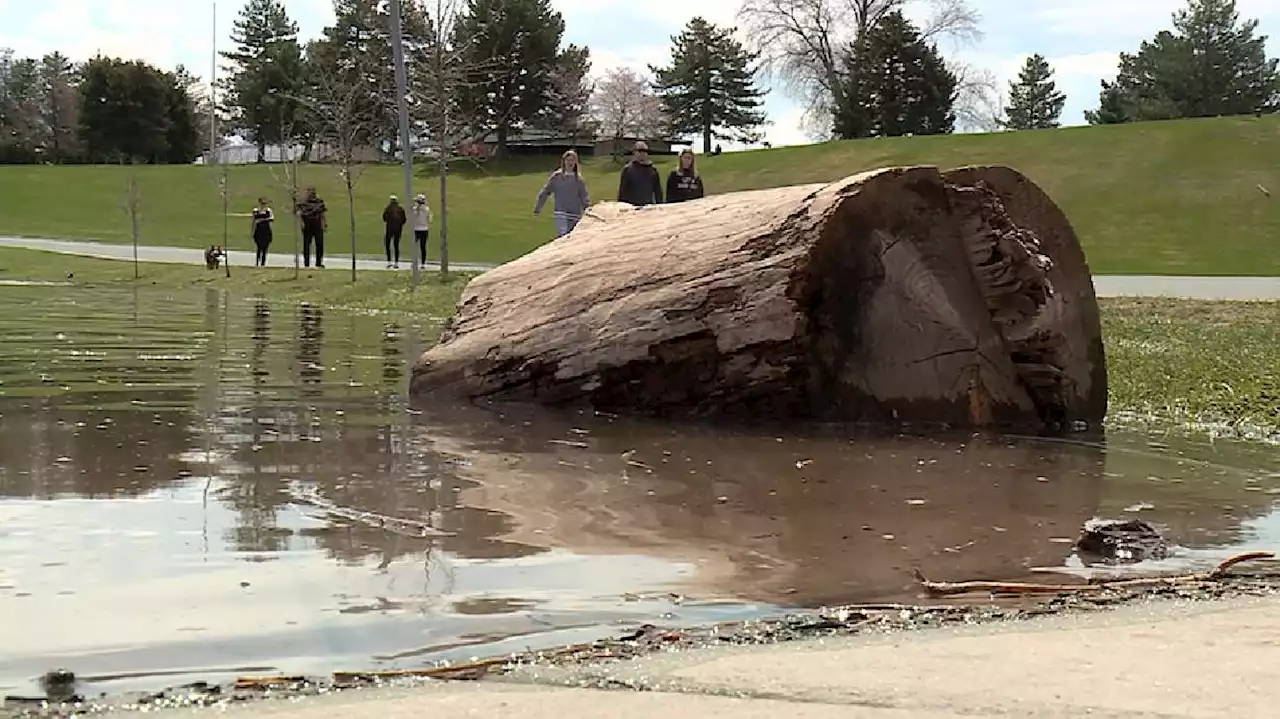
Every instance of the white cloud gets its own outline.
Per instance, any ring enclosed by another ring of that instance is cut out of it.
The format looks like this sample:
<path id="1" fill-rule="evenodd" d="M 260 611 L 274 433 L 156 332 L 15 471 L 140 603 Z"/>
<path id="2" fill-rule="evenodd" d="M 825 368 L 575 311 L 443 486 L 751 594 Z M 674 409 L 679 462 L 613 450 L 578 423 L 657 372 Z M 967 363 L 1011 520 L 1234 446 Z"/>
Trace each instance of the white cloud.
<path id="1" fill-rule="evenodd" d="M 666 44 L 629 47 L 621 51 L 600 47 L 591 47 L 592 75 L 598 77 L 613 69 L 630 68 L 646 76 L 652 76 L 648 69 L 651 66 L 661 66 L 668 63 L 670 49 Z"/>

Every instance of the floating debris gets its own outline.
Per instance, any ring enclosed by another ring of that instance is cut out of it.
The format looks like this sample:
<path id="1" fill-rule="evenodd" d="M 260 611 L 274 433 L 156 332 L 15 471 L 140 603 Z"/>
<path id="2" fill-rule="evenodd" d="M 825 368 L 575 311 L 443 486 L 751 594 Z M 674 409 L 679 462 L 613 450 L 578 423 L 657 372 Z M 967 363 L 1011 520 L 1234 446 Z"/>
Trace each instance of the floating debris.
<path id="1" fill-rule="evenodd" d="M 1169 544 L 1152 525 L 1144 521 L 1135 520 L 1097 520 L 1087 523 L 1076 545 L 1081 553 L 1099 558 L 1105 563 L 1135 563 L 1140 561 L 1166 559 L 1169 555 Z"/>
<path id="2" fill-rule="evenodd" d="M 414 538 L 454 536 L 453 533 L 437 529 L 425 522 L 389 516 L 373 512 L 343 506 L 321 497 L 313 490 L 308 491 L 291 487 L 290 496 L 294 501 L 314 507 L 324 514 L 347 520 L 402 536 Z"/>

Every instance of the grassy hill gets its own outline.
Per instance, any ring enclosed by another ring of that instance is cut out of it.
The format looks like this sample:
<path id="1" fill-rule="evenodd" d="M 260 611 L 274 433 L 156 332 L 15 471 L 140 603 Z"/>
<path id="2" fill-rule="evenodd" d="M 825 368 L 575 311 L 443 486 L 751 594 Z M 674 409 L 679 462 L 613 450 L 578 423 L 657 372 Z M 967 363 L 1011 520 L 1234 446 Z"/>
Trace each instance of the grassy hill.
<path id="1" fill-rule="evenodd" d="M 865 169 L 906 164 L 958 165 L 992 163 L 1011 165 L 1039 183 L 1065 210 L 1078 231 L 1095 273 L 1280 275 L 1280 116 L 1191 120 L 1027 132 L 849 141 L 701 158 L 700 167 L 710 193 L 833 180 Z M 129 241 L 128 221 L 122 208 L 128 169 L 111 166 L 73 167 L 0 167 L 0 234 Z M 458 261 L 502 262 L 524 253 L 553 237 L 550 211 L 536 219 L 531 213 L 534 198 L 556 159 L 525 159 L 457 172 L 450 180 L 451 257 Z M 222 221 L 215 169 L 196 166 L 137 167 L 142 193 L 144 243 L 202 246 L 222 241 Z M 367 167 L 357 188 L 358 251 L 380 255 L 382 250 L 380 213 L 389 193 L 402 194 L 400 166 Z M 259 195 L 270 196 L 279 207 L 287 204 L 287 194 L 269 166 L 235 166 L 229 171 L 234 210 L 246 213 Z M 346 199 L 335 167 L 318 165 L 303 167 L 303 182 L 315 184 L 331 207 L 330 251 L 348 251 Z M 595 200 L 614 199 L 618 166 L 607 158 L 589 158 L 583 166 Z M 248 249 L 247 219 L 231 218 L 231 246 Z M 437 178 L 421 172 L 414 190 L 427 192 L 439 214 Z M 278 222 L 276 251 L 289 252 L 288 221 Z M 1258 189 L 1259 184 L 1277 193 L 1272 199 Z M 659 164 L 664 176 L 674 160 Z"/>

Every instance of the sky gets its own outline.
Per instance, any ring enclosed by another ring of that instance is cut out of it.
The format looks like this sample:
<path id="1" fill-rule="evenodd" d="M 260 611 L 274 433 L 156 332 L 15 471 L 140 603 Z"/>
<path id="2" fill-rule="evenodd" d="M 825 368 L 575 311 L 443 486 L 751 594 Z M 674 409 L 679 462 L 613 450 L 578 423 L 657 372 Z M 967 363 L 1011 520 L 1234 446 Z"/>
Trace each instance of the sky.
<path id="1" fill-rule="evenodd" d="M 1172 13 L 1183 5 L 1183 0 L 968 0 L 981 16 L 982 40 L 963 48 L 944 40 L 940 47 L 945 55 L 995 72 L 1004 88 L 1030 53 L 1044 54 L 1055 69 L 1058 86 L 1068 96 L 1062 124 L 1083 124 L 1083 112 L 1096 106 L 1100 80 L 1114 76 L 1119 52 L 1136 50 L 1140 42 L 1169 27 Z M 229 49 L 228 33 L 242 0 L 218 0 L 215 17 L 210 0 L 43 0 L 29 5 L 18 0 L 0 1 L 0 46 L 11 46 L 18 56 L 38 56 L 57 49 L 77 61 L 98 54 L 141 59 L 168 70 L 180 63 L 203 78 L 209 75 L 211 49 L 216 29 L 219 49 Z M 595 74 L 620 65 L 642 70 L 669 59 L 670 40 L 695 14 L 720 25 L 733 26 L 739 0 L 552 0 L 566 21 L 565 41 L 591 47 Z M 765 139 L 777 146 L 807 142 L 800 105 L 783 84 L 761 78 L 768 91 L 765 107 L 770 123 L 765 129 Z M 305 40 L 315 36 L 332 20 L 331 0 L 283 0 Z M 1259 19 L 1261 33 L 1280 33 L 1280 3 L 1275 0 L 1236 0 L 1242 17 Z M 1272 55 L 1280 51 L 1277 41 L 1268 42 Z M 908 12 L 919 14 L 922 0 L 910 0 L 917 5 Z"/>

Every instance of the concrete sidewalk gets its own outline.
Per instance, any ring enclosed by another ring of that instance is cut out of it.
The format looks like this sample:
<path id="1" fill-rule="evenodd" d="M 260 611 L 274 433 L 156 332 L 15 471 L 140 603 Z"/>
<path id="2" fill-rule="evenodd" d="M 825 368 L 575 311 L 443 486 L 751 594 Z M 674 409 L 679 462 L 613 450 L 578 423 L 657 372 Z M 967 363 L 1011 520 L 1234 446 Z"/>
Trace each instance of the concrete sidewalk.
<path id="1" fill-rule="evenodd" d="M 133 260 L 133 245 L 96 242 L 32 238 L 0 237 L 0 247 L 9 247 L 39 250 L 106 259 Z M 204 249 L 162 246 L 139 246 L 138 261 L 148 262 L 203 265 L 204 261 Z M 291 247 L 286 251 L 278 245 L 268 258 L 268 266 L 293 268 L 294 260 Z M 255 259 L 253 251 L 231 250 L 228 254 L 233 267 L 252 266 Z M 350 255 L 326 253 L 325 259 L 328 270 L 350 269 Z M 357 269 L 361 271 L 384 271 L 388 270 L 386 260 L 357 258 Z M 481 272 L 491 269 L 493 265 L 450 262 L 450 269 L 462 272 Z M 402 246 L 401 272 L 410 270 L 412 259 L 402 253 L 413 252 L 408 239 Z M 428 262 L 423 265 L 424 271 L 437 271 L 440 264 Z"/>
<path id="2" fill-rule="evenodd" d="M 227 714 L 301 719 L 517 716 L 530 719 L 728 716 L 744 719 L 812 718 L 955 719 L 962 717 L 1090 717 L 1097 719 L 1246 718 L 1276 716 L 1280 693 L 1272 663 L 1280 652 L 1280 602 L 1274 599 L 1181 604 L 1146 603 L 1113 610 L 1028 621 L 742 648 L 712 649 L 657 655 L 629 663 L 521 671 L 499 681 L 431 683 L 419 689 L 350 692 L 298 701 L 251 703 L 226 709 Z M 596 684 L 606 679 L 635 689 L 601 690 L 564 687 Z"/>
<path id="3" fill-rule="evenodd" d="M 1097 294 L 1102 297 L 1139 296 L 1215 300 L 1280 300 L 1280 277 L 1209 277 L 1187 276 L 1098 275 L 1093 278 Z M 0 237 L 0 246 L 41 250 L 108 259 L 131 260 L 134 252 L 131 245 L 83 241 L 31 238 Z M 160 246 L 141 246 L 138 253 L 140 261 L 188 264 L 203 264 L 203 249 Z M 268 267 L 293 267 L 292 252 L 275 252 L 269 256 Z M 230 255 L 233 266 L 248 266 L 254 264 L 253 252 L 232 250 Z M 462 272 L 481 272 L 492 269 L 493 265 L 477 263 L 450 263 L 450 268 Z M 350 255 L 330 254 L 325 258 L 329 269 L 350 268 Z M 386 270 L 386 263 L 382 260 L 357 258 L 357 270 Z M 423 268 L 430 271 L 439 269 L 438 263 L 426 263 Z M 410 260 L 401 263 L 402 271 L 410 268 Z"/>
<path id="4" fill-rule="evenodd" d="M 1163 297 L 1210 300 L 1280 300 L 1280 277 L 1229 277 L 1118 275 L 1095 275 L 1093 279 L 1095 291 L 1099 297 L 1120 297 L 1124 296 Z"/>

